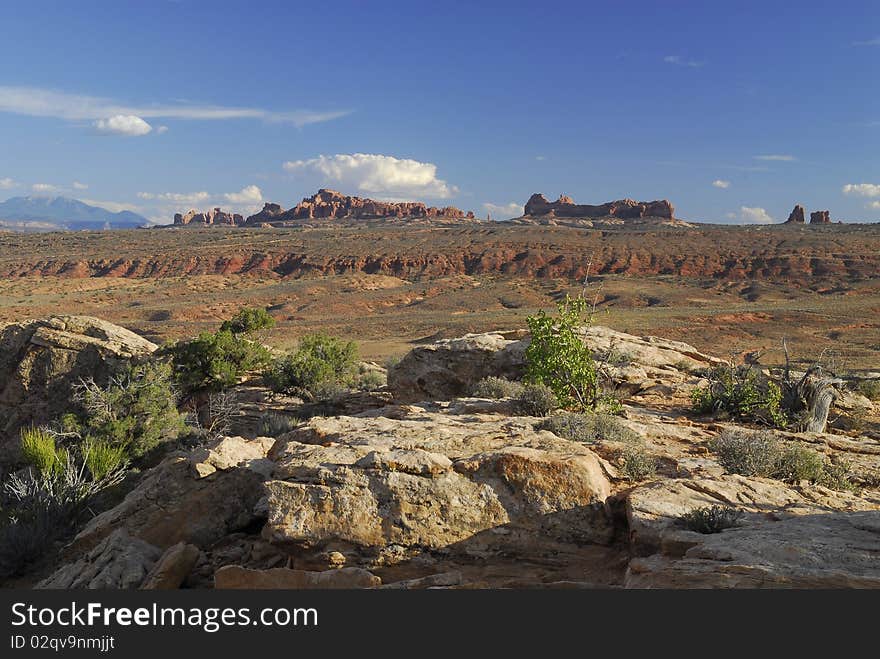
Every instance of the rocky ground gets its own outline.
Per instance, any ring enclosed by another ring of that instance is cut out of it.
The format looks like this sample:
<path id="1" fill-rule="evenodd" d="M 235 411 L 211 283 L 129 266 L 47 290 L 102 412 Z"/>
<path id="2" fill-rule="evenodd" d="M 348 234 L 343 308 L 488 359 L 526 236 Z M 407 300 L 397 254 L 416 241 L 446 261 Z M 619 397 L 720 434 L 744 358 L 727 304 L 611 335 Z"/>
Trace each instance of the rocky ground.
<path id="1" fill-rule="evenodd" d="M 520 376 L 526 337 L 518 332 L 471 335 L 417 347 L 390 370 L 387 387 L 338 401 L 337 415 L 310 418 L 275 438 L 258 436 L 263 413 L 285 414 L 287 403 L 253 383 L 241 387 L 243 406 L 230 435 L 193 449 L 175 451 L 144 473 L 122 500 L 91 518 L 50 564 L 17 584 L 47 588 L 404 588 L 455 587 L 626 588 L 880 587 L 880 428 L 876 410 L 866 398 L 841 391 L 828 433 L 775 433 L 781 442 L 802 442 L 824 455 L 851 463 L 854 487 L 842 491 L 815 484 L 726 474 L 707 444 L 735 423 L 699 417 L 690 411 L 689 393 L 702 382 L 700 370 L 719 361 L 683 343 L 593 327 L 583 337 L 597 352 L 613 349 L 628 357 L 613 370 L 625 403 L 621 423 L 632 433 L 576 443 L 536 427 L 542 419 L 521 415 L 513 401 L 467 397 L 471 385 L 487 375 Z M 98 320 L 68 317 L 0 328 L 0 413 L 6 420 L 31 395 L 28 412 L 35 420 L 52 406 L 49 382 L 63 382 L 108 361 L 150 349 L 137 336 Z M 678 520 L 683 513 L 714 503 L 734 507 L 744 514 L 738 525 L 713 535 L 688 531 Z M 626 475 L 621 457 L 636 440 L 657 460 L 657 474 L 639 482 Z M 32 364 L 54 364 L 37 372 Z"/>

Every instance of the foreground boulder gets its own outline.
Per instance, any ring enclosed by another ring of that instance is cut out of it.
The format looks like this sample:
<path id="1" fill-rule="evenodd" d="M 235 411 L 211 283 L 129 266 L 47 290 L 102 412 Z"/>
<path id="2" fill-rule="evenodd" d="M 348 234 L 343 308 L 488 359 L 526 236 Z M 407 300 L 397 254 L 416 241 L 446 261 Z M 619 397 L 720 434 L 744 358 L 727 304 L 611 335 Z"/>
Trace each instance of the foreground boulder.
<path id="1" fill-rule="evenodd" d="M 16 459 L 18 447 L 16 439 L 19 429 L 25 425 L 46 423 L 65 411 L 70 404 L 72 386 L 82 378 L 93 378 L 102 385 L 111 372 L 129 360 L 146 356 L 158 349 L 155 344 L 124 328 L 93 317 L 81 316 L 54 316 L 49 318 L 6 325 L 0 329 L 0 465 Z"/>
<path id="2" fill-rule="evenodd" d="M 528 336 L 521 332 L 468 334 L 457 339 L 446 339 L 415 348 L 388 371 L 388 384 L 396 399 L 403 401 L 446 400 L 467 395 L 476 383 L 487 376 L 520 379 L 525 371 L 525 351 L 529 342 Z M 701 352 L 686 343 L 650 336 L 641 337 L 598 326 L 582 328 L 583 339 L 599 359 L 610 353 L 619 357 L 608 366 L 612 376 L 631 395 L 660 386 L 672 387 L 692 379 L 690 371 L 720 364 L 721 360 Z"/>
<path id="3" fill-rule="evenodd" d="M 875 558 L 880 548 L 880 502 L 817 486 L 800 488 L 769 479 L 728 475 L 716 477 L 660 481 L 634 489 L 625 500 L 633 556 L 624 584 L 632 588 L 755 588 L 764 587 L 823 588 L 880 587 L 880 567 Z M 682 513 L 712 505 L 732 507 L 744 512 L 744 517 L 736 526 L 714 534 L 702 534 L 687 530 L 679 520 Z"/>
<path id="4" fill-rule="evenodd" d="M 493 416 L 458 415 L 416 407 L 379 410 L 368 416 L 315 419 L 281 438 L 269 454 L 276 464 L 268 489 L 268 519 L 262 535 L 275 545 L 314 551 L 336 550 L 356 556 L 366 564 L 388 564 L 423 553 L 540 556 L 548 551 L 577 553 L 579 543 L 609 544 L 613 530 L 603 503 L 612 490 L 598 457 L 587 447 L 533 429 L 533 421 Z"/>

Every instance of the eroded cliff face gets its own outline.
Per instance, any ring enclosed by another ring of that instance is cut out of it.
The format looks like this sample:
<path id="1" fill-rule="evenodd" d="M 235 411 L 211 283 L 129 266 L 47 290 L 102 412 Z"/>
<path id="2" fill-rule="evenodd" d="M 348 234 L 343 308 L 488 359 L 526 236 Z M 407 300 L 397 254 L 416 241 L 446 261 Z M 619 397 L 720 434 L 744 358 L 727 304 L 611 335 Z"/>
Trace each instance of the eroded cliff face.
<path id="1" fill-rule="evenodd" d="M 550 202 L 543 194 L 537 193 L 532 195 L 525 205 L 525 216 L 541 216 L 552 215 L 558 217 L 581 218 L 603 218 L 610 217 L 624 219 L 660 218 L 667 220 L 674 220 L 674 206 L 667 200 L 641 202 L 628 199 L 613 201 L 598 205 L 576 204 L 572 198 L 562 194 L 556 202 Z"/>
<path id="2" fill-rule="evenodd" d="M 248 223 L 265 222 L 267 214 L 275 221 L 286 221 L 312 219 L 369 219 L 392 218 L 420 218 L 475 219 L 472 212 L 467 213 L 455 207 L 431 207 L 422 202 L 387 202 L 345 195 L 337 191 L 328 189 L 320 189 L 315 195 L 305 198 L 296 206 L 288 211 L 279 213 L 274 209 L 265 208 L 259 215 L 248 217 Z"/>

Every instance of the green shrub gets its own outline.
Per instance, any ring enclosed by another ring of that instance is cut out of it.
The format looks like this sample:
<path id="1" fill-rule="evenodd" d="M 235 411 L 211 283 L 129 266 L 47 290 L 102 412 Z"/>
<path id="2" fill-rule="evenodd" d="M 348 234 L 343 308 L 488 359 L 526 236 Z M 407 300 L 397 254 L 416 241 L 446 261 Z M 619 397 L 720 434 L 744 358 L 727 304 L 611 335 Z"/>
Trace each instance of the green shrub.
<path id="1" fill-rule="evenodd" d="M 845 460 L 833 460 L 825 461 L 823 473 L 819 481 L 820 484 L 831 489 L 844 491 L 857 489 L 853 479 L 855 475 L 851 463 Z"/>
<path id="2" fill-rule="evenodd" d="M 267 413 L 262 418 L 260 433 L 262 436 L 273 437 L 278 437 L 294 429 L 300 422 L 299 418 L 276 413 Z"/>
<path id="3" fill-rule="evenodd" d="M 564 413 L 551 416 L 540 422 L 534 427 L 538 430 L 547 430 L 564 439 L 586 443 L 595 443 L 599 438 L 596 432 L 593 416 L 579 413 Z"/>
<path id="4" fill-rule="evenodd" d="M 125 445 L 114 445 L 107 441 L 91 439 L 84 444 L 82 450 L 85 464 L 93 480 L 99 481 L 115 471 L 127 467 L 128 458 Z"/>
<path id="5" fill-rule="evenodd" d="M 22 455 L 25 461 L 41 475 L 50 476 L 63 470 L 68 458 L 66 451 L 57 447 L 54 435 L 44 428 L 30 427 L 20 430 L 20 443 Z"/>
<path id="6" fill-rule="evenodd" d="M 98 493 L 121 482 L 125 474 L 125 468 L 120 466 L 97 478 L 87 471 L 82 453 L 73 448 L 61 467 L 44 472 L 25 474 L 14 473 L 8 476 L 0 489 L 0 504 L 4 513 L 4 519 L 0 520 L 0 578 L 18 575 L 31 563 L 41 558 L 52 547 L 54 542 L 72 533 L 87 510 L 89 503 Z"/>
<path id="7" fill-rule="evenodd" d="M 624 425 L 614 416 L 602 413 L 596 414 L 565 413 L 551 416 L 536 425 L 537 430 L 548 430 L 565 439 L 587 443 L 594 443 L 600 440 L 636 443 L 640 441 L 640 437 Z"/>
<path id="8" fill-rule="evenodd" d="M 718 533 L 726 529 L 736 527 L 745 513 L 732 507 L 715 505 L 694 509 L 682 515 L 679 519 L 689 530 L 704 534 Z"/>
<path id="9" fill-rule="evenodd" d="M 727 473 L 749 476 L 757 476 L 770 477 L 774 471 L 781 452 L 778 442 L 771 433 L 760 431 L 749 433 L 725 430 L 721 435 L 709 443 L 710 449 L 718 455 L 718 461 Z"/>
<path id="10" fill-rule="evenodd" d="M 735 418 L 755 420 L 785 428 L 789 421 L 781 407 L 782 401 L 782 390 L 776 383 L 766 378 L 757 370 L 747 365 L 739 366 L 728 365 L 717 367 L 707 374 L 708 386 L 694 389 L 691 396 L 693 406 L 696 411 L 702 413 L 715 413 L 724 412 Z"/>
<path id="11" fill-rule="evenodd" d="M 583 297 L 573 298 L 568 295 L 557 306 L 558 314 L 556 318 L 550 317 L 542 310 L 526 318 L 531 335 L 531 341 L 525 353 L 527 382 L 545 384 L 553 391 L 560 406 L 582 412 L 595 408 L 601 397 L 599 378 L 592 352 L 583 341 L 579 330 L 590 321 L 587 315 L 589 305 Z"/>
<path id="12" fill-rule="evenodd" d="M 825 471 L 825 463 L 823 457 L 815 451 L 800 445 L 785 447 L 781 452 L 774 469 L 772 477 L 785 482 L 794 483 L 801 481 L 807 481 L 813 483 L 818 483 L 823 479 Z"/>
<path id="13" fill-rule="evenodd" d="M 264 372 L 264 379 L 274 392 L 298 395 L 313 400 L 327 397 L 342 388 L 352 384 L 357 366 L 357 346 L 352 342 L 348 342 L 320 333 L 303 336 L 295 352 L 274 362 L 268 370 Z"/>
<path id="14" fill-rule="evenodd" d="M 853 488 L 850 465 L 846 462 L 826 460 L 822 455 L 800 444 L 785 445 L 768 432 L 762 431 L 747 433 L 727 430 L 708 445 L 718 456 L 719 462 L 727 473 L 772 478 L 791 483 L 802 481 L 821 484 L 833 489 L 844 490 Z"/>
<path id="15" fill-rule="evenodd" d="M 517 407 L 520 413 L 529 416 L 535 416 L 542 417 L 546 416 L 557 407 L 557 402 L 556 397 L 552 390 L 547 386 L 543 384 L 526 384 L 517 398 Z"/>
<path id="16" fill-rule="evenodd" d="M 182 390 L 187 394 L 219 392 L 236 384 L 243 374 L 264 368 L 271 360 L 271 355 L 265 347 L 227 329 L 212 333 L 203 333 L 193 339 L 176 343 L 163 351 L 171 357 L 175 377 Z"/>
<path id="17" fill-rule="evenodd" d="M 85 413 L 80 422 L 81 432 L 86 444 L 95 442 L 115 448 L 122 448 L 127 456 L 133 459 L 140 458 L 164 441 L 176 439 L 184 429 L 183 418 L 177 410 L 177 400 L 172 385 L 172 373 L 170 365 L 162 362 L 151 361 L 139 364 L 129 364 L 119 373 L 111 378 L 106 386 L 100 387 L 92 379 L 81 381 L 74 389 L 74 400 L 80 403 Z"/>
<path id="18" fill-rule="evenodd" d="M 633 445 L 624 450 L 623 455 L 622 473 L 628 480 L 635 481 L 641 481 L 651 477 L 656 473 L 657 465 L 656 458 L 648 452 L 646 448 L 640 445 Z"/>
<path id="19" fill-rule="evenodd" d="M 522 394 L 524 387 L 521 383 L 515 381 L 511 381 L 501 377 L 489 376 L 476 383 L 473 387 L 471 393 L 475 397 L 491 399 L 516 398 Z"/>
<path id="20" fill-rule="evenodd" d="M 357 376 L 356 383 L 356 387 L 362 391 L 375 391 L 383 387 L 387 384 L 387 379 L 386 374 L 382 371 L 373 369 L 363 371 Z"/>
<path id="21" fill-rule="evenodd" d="M 220 328 L 221 332 L 230 332 L 236 335 L 247 334 L 261 330 L 269 329 L 275 326 L 275 320 L 264 308 L 244 308 L 237 313 L 230 319 L 223 322 Z"/>
<path id="22" fill-rule="evenodd" d="M 628 443 L 638 443 L 642 441 L 640 436 L 625 425 L 616 417 L 610 414 L 602 413 L 596 413 L 594 417 L 595 432 L 599 438 L 608 441 L 612 441 Z"/>
<path id="23" fill-rule="evenodd" d="M 875 379 L 871 380 L 860 380 L 856 386 L 856 390 L 861 394 L 873 401 L 880 401 L 880 379 Z"/>

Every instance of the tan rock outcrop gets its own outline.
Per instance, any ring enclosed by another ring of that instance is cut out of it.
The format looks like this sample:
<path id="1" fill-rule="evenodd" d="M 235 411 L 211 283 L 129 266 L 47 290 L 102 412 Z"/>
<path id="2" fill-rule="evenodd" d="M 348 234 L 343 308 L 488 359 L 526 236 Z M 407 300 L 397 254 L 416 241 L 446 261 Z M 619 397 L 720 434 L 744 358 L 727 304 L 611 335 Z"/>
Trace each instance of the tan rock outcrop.
<path id="1" fill-rule="evenodd" d="M 273 543 L 315 549 L 337 544 L 375 551 L 394 545 L 409 551 L 449 550 L 453 546 L 483 545 L 502 546 L 512 553 L 541 543 L 543 537 L 552 543 L 608 543 L 612 529 L 603 504 L 611 488 L 597 457 L 587 448 L 544 431 L 535 431 L 531 423 L 494 416 L 476 417 L 429 411 L 424 407 L 388 408 L 384 417 L 382 410 L 355 417 L 315 419 L 281 438 L 269 454 L 277 466 L 268 483 L 268 521 L 262 534 Z"/>
<path id="2" fill-rule="evenodd" d="M 441 340 L 431 344 L 416 347 L 388 371 L 388 385 L 396 399 L 403 401 L 444 400 L 466 395 L 478 381 L 488 376 L 516 379 L 522 376 L 525 366 L 525 352 L 530 339 L 523 333 L 485 333 L 467 335 L 461 338 Z M 599 326 L 590 326 L 582 330 L 585 343 L 599 356 L 611 351 L 627 357 L 628 364 L 609 367 L 610 372 L 626 391 L 632 395 L 660 386 L 674 386 L 693 379 L 687 371 L 720 364 L 720 359 L 705 354 L 685 343 L 651 336 L 639 337 Z"/>
<path id="3" fill-rule="evenodd" d="M 160 549 L 138 538 L 133 538 L 123 529 L 118 529 L 105 538 L 89 552 L 76 561 L 64 564 L 50 576 L 37 584 L 36 588 L 47 589 L 133 589 L 139 587 L 162 554 Z"/>

